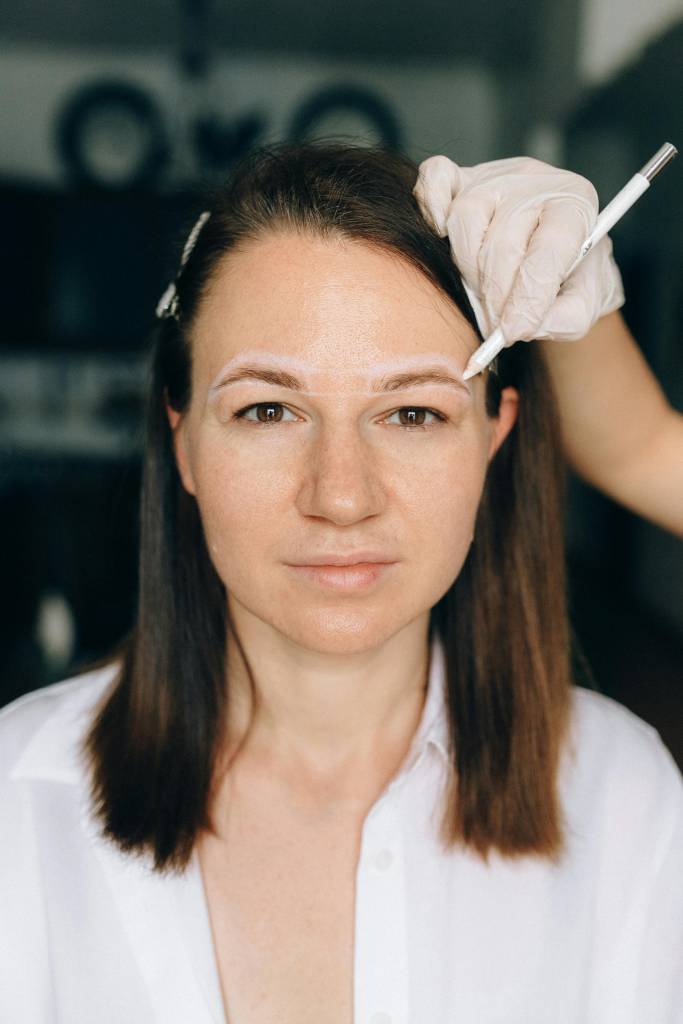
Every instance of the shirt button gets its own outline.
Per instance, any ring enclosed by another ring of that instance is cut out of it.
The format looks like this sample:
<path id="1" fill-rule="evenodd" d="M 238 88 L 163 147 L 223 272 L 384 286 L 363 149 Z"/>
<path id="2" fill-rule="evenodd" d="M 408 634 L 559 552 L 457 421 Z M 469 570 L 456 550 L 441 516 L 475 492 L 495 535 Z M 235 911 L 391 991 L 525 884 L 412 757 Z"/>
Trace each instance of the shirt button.
<path id="1" fill-rule="evenodd" d="M 370 1024 L 391 1024 L 391 1017 L 388 1013 L 382 1012 L 376 1012 L 370 1019 Z"/>
<path id="2" fill-rule="evenodd" d="M 384 871 L 390 867 L 394 859 L 393 853 L 388 849 L 382 849 L 375 855 L 374 860 L 375 867 L 380 871 Z M 389 1020 L 386 1014 L 375 1015 L 378 1019 L 372 1018 L 372 1024 L 389 1024 Z"/>

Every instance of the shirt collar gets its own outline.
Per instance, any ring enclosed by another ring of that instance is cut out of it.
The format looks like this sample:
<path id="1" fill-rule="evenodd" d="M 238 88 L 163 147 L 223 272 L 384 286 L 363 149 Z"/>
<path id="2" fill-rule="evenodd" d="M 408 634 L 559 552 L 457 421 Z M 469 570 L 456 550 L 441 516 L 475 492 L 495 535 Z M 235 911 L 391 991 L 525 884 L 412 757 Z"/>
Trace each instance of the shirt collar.
<path id="1" fill-rule="evenodd" d="M 446 665 L 444 645 L 435 630 L 431 643 L 427 690 L 422 716 L 414 737 L 412 747 L 415 757 L 419 757 L 428 745 L 432 745 L 438 750 L 445 760 L 449 761 L 449 734 L 446 689 Z"/>
<path id="2" fill-rule="evenodd" d="M 25 696 L 27 701 L 49 700 L 59 696 L 54 709 L 41 724 L 19 756 L 11 773 L 12 778 L 41 778 L 59 782 L 76 784 L 84 780 L 84 768 L 79 746 L 93 713 L 94 706 L 116 674 L 117 664 L 112 664 L 48 688 L 52 693 L 37 691 Z M 429 745 L 433 745 L 448 761 L 448 725 L 446 705 L 446 686 L 445 653 L 440 639 L 435 632 L 431 646 L 427 691 L 421 719 L 412 742 L 409 763 L 413 763 Z"/>

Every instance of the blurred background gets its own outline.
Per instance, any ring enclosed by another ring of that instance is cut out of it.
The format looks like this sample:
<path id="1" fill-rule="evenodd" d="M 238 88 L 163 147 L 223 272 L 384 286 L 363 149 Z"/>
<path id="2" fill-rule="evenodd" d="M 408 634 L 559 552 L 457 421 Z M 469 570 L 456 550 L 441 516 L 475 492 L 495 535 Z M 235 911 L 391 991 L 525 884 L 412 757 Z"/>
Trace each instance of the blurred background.
<path id="1" fill-rule="evenodd" d="M 0 628 L 0 703 L 67 676 L 89 659 L 102 655 L 129 630 L 134 616 L 141 412 L 146 344 L 158 298 L 175 272 L 179 244 L 197 209 L 197 188 L 221 179 L 248 148 L 281 138 L 346 137 L 398 147 L 417 161 L 440 152 L 465 165 L 524 153 L 578 171 L 596 184 L 602 207 L 666 140 L 683 148 L 683 25 L 679 0 L 550 0 L 450 2 L 280 0 L 277 4 L 196 0 L 69 0 L 0 0 L 0 211 L 3 255 L 0 342 L 0 533 L 2 577 Z M 683 766 L 681 718 L 683 663 L 683 544 L 572 477 L 567 515 L 571 598 L 578 682 L 611 695 L 653 724 Z M 628 296 L 623 313 L 673 406 L 683 411 L 683 158 L 679 157 L 611 233 Z"/>

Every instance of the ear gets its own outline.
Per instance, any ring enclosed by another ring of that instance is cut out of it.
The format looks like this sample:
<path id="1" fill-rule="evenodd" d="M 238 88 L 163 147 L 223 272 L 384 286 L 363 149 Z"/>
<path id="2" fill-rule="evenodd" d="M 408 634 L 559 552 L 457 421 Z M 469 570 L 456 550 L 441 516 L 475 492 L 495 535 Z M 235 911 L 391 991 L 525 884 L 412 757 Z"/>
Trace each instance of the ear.
<path id="1" fill-rule="evenodd" d="M 488 457 L 489 463 L 498 450 L 516 422 L 519 408 L 519 394 L 516 388 L 509 386 L 502 389 L 498 415 L 490 420 L 491 428 L 491 436 Z"/>
<path id="2" fill-rule="evenodd" d="M 187 448 L 187 440 L 186 435 L 187 427 L 186 416 L 171 407 L 165 394 L 164 398 L 165 408 L 173 438 L 173 445 L 176 464 L 183 486 L 188 493 L 195 495 L 196 491 L 190 465 L 190 460 Z"/>

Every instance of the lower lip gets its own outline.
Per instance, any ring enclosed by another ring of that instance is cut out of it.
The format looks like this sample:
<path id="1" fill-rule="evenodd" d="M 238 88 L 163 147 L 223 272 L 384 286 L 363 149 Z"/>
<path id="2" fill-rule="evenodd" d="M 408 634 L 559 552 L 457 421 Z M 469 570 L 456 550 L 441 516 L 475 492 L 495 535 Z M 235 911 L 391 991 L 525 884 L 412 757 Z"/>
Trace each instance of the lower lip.
<path id="1" fill-rule="evenodd" d="M 315 566 L 290 566 L 298 573 L 303 575 L 312 582 L 320 586 L 343 591 L 353 591 L 368 588 L 396 563 L 359 563 L 351 566 L 335 566 L 331 565 Z"/>

